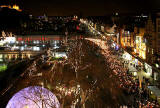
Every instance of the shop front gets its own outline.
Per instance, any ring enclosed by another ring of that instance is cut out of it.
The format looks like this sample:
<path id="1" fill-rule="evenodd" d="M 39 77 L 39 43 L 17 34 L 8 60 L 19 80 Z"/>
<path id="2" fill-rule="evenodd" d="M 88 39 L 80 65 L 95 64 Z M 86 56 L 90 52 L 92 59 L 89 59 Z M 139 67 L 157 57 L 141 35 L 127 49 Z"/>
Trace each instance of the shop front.
<path id="1" fill-rule="evenodd" d="M 146 59 L 146 43 L 143 42 L 143 37 L 141 36 L 136 36 L 136 46 L 134 50 L 135 53 L 138 54 L 139 57 L 143 59 Z"/>
<path id="2" fill-rule="evenodd" d="M 155 86 L 149 86 L 147 87 L 148 89 L 150 98 L 151 98 L 158 101 L 159 103 L 160 101 L 160 89 Z"/>
<path id="3" fill-rule="evenodd" d="M 150 64 L 145 63 L 144 65 L 146 73 L 150 76 L 152 76 L 152 66 L 148 65 Z"/>
<path id="4" fill-rule="evenodd" d="M 128 54 L 125 50 L 122 56 L 122 57 L 124 60 L 124 67 L 128 67 L 130 65 L 132 58 L 132 57 L 129 53 Z"/>

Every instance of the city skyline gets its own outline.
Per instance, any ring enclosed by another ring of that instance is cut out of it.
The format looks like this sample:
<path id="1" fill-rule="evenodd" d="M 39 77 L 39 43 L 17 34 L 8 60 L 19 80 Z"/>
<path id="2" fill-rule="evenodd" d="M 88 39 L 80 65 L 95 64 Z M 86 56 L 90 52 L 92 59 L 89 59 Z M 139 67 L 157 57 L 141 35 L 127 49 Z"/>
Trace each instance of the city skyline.
<path id="1" fill-rule="evenodd" d="M 139 1 L 137 0 L 131 1 L 125 0 L 121 1 L 117 0 L 110 0 L 106 1 L 104 0 L 100 0 L 98 3 L 96 0 L 90 1 L 92 0 L 84 1 L 86 0 L 77 1 L 71 0 L 67 1 L 63 0 L 59 1 L 60 0 L 53 0 L 55 1 L 47 0 L 44 1 L 40 0 L 33 0 L 35 1 L 30 0 L 24 1 L 26 0 L 11 0 L 13 1 L 8 0 L 4 0 L 0 3 L 1 5 L 8 4 L 18 4 L 22 10 L 27 11 L 27 12 L 36 16 L 46 14 L 49 16 L 61 16 L 77 14 L 81 14 L 85 16 L 101 16 L 109 14 L 116 12 L 123 13 L 131 13 L 144 12 L 159 9 L 158 6 L 160 3 L 158 0 L 150 1 L 152 0 L 143 0 Z"/>

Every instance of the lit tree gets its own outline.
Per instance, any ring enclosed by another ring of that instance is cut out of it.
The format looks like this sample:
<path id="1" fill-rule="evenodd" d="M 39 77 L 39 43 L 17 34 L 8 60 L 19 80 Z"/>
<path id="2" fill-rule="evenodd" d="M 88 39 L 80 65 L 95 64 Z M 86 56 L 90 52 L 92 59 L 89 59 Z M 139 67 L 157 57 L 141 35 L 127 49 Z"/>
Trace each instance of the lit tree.
<path id="1" fill-rule="evenodd" d="M 82 58 L 84 55 L 82 48 L 82 42 L 79 40 L 74 41 L 76 42 L 70 42 L 69 45 L 70 49 L 68 55 L 68 61 L 71 65 L 73 69 L 74 68 L 76 74 L 76 78 L 78 78 L 78 71 L 82 66 Z"/>
<path id="2" fill-rule="evenodd" d="M 6 34 L 3 30 L 2 32 L 2 36 L 3 38 L 6 37 Z"/>
<path id="3" fill-rule="evenodd" d="M 90 94 L 90 90 L 91 89 L 87 90 L 84 92 L 85 91 L 81 90 L 81 102 L 82 108 L 85 108 L 85 104 L 88 99 L 89 99 Z"/>

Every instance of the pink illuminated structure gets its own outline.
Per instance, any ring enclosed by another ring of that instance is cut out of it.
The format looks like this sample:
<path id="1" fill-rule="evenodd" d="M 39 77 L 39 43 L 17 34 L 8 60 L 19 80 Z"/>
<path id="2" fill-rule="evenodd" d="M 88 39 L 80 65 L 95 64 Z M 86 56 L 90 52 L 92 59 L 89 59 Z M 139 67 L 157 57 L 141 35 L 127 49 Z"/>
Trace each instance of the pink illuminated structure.
<path id="1" fill-rule="evenodd" d="M 60 104 L 56 96 L 50 91 L 42 87 L 38 86 L 31 86 L 26 88 L 25 88 L 20 91 L 13 96 L 8 103 L 6 107 L 7 108 L 60 108 Z"/>

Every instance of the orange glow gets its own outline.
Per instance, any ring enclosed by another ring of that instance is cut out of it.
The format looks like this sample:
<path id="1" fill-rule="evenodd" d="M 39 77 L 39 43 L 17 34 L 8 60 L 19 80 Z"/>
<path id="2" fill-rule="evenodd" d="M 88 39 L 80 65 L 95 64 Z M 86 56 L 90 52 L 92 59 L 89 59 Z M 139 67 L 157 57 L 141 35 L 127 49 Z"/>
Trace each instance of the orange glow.
<path id="1" fill-rule="evenodd" d="M 16 5 L 13 5 L 12 9 L 14 9 L 18 11 L 22 11 L 19 7 L 19 6 L 15 4 Z"/>
<path id="2" fill-rule="evenodd" d="M 12 8 L 18 10 L 19 10 L 19 6 L 15 5 L 14 4 Z"/>
<path id="3" fill-rule="evenodd" d="M 11 6 L 9 5 L 1 5 L 0 7 L 2 8 L 6 7 L 11 8 Z"/>
<path id="4" fill-rule="evenodd" d="M 143 81 L 139 80 L 139 87 L 142 88 L 142 82 Z"/>
<path id="5" fill-rule="evenodd" d="M 3 8 L 5 7 L 10 9 L 14 9 L 18 11 L 22 11 L 19 7 L 19 6 L 15 4 L 15 5 L 12 6 L 8 5 L 1 5 L 0 7 Z"/>

